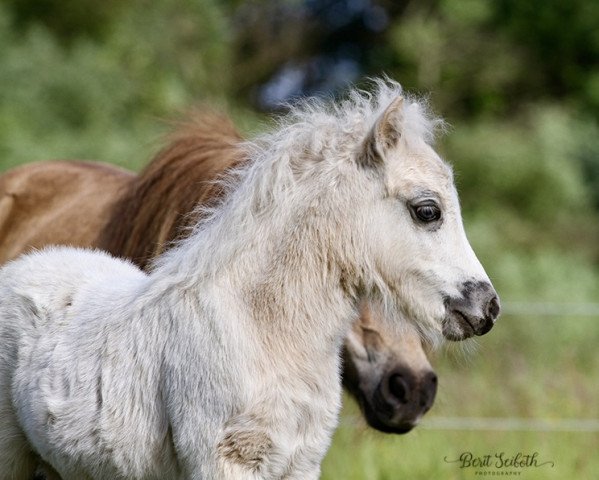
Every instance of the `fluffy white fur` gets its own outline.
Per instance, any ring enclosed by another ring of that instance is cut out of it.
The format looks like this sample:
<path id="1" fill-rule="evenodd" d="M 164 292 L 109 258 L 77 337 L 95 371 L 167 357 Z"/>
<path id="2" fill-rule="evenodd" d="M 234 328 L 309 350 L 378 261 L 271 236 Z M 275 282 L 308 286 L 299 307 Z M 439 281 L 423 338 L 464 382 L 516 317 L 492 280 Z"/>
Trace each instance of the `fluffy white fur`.
<path id="1" fill-rule="evenodd" d="M 0 479 L 28 478 L 38 455 L 64 479 L 316 479 L 340 408 L 339 351 L 362 298 L 379 299 L 389 308 L 386 318 L 399 318 L 398 304 L 423 332 L 436 336 L 446 316 L 444 298 L 457 294 L 465 279 L 489 281 L 465 238 L 451 172 L 430 147 L 435 120 L 428 116 L 420 102 L 400 99 L 400 86 L 379 81 L 374 95 L 356 92 L 338 106 L 311 102 L 295 108 L 274 132 L 246 146 L 252 161 L 232 178 L 226 200 L 212 211 L 189 238 L 160 258 L 148 276 L 129 264 L 98 252 L 59 248 L 23 256 L 0 271 Z M 435 195 L 443 209 L 443 222 L 434 230 L 414 222 L 405 203 L 424 195 Z"/>

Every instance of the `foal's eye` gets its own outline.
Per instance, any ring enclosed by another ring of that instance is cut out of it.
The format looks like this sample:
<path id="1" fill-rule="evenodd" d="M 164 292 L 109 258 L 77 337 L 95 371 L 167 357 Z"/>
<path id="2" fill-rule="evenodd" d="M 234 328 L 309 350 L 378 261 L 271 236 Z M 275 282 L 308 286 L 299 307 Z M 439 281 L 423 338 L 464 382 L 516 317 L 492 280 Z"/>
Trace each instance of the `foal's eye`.
<path id="1" fill-rule="evenodd" d="M 418 220 L 425 223 L 429 223 L 437 221 L 441 218 L 441 210 L 435 202 L 428 202 L 409 206 L 413 217 Z"/>
<path id="2" fill-rule="evenodd" d="M 440 218 L 441 214 L 440 210 L 436 206 L 430 205 L 426 205 L 415 208 L 415 213 L 419 219 L 426 222 L 430 222 L 438 220 Z"/>

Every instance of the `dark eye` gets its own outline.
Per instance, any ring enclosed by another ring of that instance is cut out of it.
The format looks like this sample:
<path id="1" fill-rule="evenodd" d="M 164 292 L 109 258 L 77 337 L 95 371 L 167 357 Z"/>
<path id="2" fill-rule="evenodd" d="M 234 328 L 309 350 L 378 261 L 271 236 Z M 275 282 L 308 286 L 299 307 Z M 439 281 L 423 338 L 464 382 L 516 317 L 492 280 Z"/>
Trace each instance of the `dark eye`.
<path id="1" fill-rule="evenodd" d="M 411 211 L 414 217 L 420 221 L 425 223 L 429 223 L 437 221 L 441 218 L 441 211 L 437 204 L 430 202 L 432 203 L 427 203 L 416 205 L 411 206 Z"/>

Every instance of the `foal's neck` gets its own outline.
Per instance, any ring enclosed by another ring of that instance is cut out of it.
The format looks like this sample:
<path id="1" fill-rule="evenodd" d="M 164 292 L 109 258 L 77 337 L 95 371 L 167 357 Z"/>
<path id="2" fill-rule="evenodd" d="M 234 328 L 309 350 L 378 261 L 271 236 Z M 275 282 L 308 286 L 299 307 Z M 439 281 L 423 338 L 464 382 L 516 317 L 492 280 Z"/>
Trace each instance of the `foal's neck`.
<path id="1" fill-rule="evenodd" d="M 196 240 L 190 238 L 170 270 L 201 296 L 210 291 L 215 302 L 219 302 L 219 298 L 228 299 L 234 312 L 244 318 L 229 318 L 225 321 L 239 322 L 238 331 L 243 334 L 245 326 L 250 325 L 248 333 L 258 339 L 277 361 L 298 358 L 312 358 L 316 362 L 327 356 L 337 356 L 343 339 L 357 313 L 357 301 L 340 285 L 341 274 L 332 255 L 327 253 L 321 238 L 304 232 L 301 224 L 275 229 L 257 229 L 260 233 L 244 231 L 248 227 L 233 220 L 224 220 L 208 227 L 216 231 L 200 234 Z M 218 237 L 228 240 L 219 244 Z"/>
<path id="2" fill-rule="evenodd" d="M 245 291 L 252 318 L 256 325 L 261 339 L 278 356 L 285 358 L 297 353 L 297 358 L 309 358 L 316 362 L 331 356 L 337 356 L 343 339 L 346 335 L 356 311 L 355 304 L 340 287 L 332 272 L 332 279 L 322 274 L 323 267 L 310 258 L 313 252 L 303 250 L 296 264 L 303 263 L 303 268 L 292 268 L 279 262 L 275 258 L 265 265 L 257 268 L 257 275 L 251 275 L 246 284 Z M 290 256 L 294 253 L 287 250 L 285 254 Z"/>

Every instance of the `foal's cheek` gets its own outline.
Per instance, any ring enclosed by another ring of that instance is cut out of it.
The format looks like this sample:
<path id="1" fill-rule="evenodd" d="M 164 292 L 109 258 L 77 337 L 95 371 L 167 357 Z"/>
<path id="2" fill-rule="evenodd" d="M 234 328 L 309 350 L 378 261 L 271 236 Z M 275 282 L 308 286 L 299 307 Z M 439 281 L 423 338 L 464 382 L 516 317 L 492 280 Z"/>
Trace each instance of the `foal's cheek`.
<path id="1" fill-rule="evenodd" d="M 366 238 L 369 243 L 369 247 L 378 259 L 389 261 L 391 257 L 388 252 L 399 252 L 402 241 L 402 234 L 403 230 L 402 226 L 403 218 L 394 211 L 396 207 L 392 202 L 384 201 L 374 212 L 374 216 L 371 212 L 365 221 L 363 228 Z"/>

